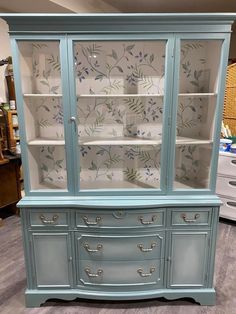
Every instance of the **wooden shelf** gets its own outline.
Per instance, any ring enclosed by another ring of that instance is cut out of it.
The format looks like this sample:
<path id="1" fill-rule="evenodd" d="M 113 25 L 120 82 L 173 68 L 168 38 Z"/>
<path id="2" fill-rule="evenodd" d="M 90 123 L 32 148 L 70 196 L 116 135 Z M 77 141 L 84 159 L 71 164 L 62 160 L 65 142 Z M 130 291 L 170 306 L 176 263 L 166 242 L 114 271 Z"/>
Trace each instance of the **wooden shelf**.
<path id="1" fill-rule="evenodd" d="M 88 190 L 95 189 L 95 190 L 99 189 L 99 190 L 103 189 L 107 190 L 116 189 L 151 189 L 158 189 L 158 187 L 156 187 L 156 182 L 152 184 L 151 182 L 146 183 L 139 181 L 137 181 L 133 182 L 124 180 L 116 181 L 104 181 L 100 180 L 102 181 L 88 181 L 90 182 L 85 181 L 81 181 L 80 184 L 80 190 Z"/>
<path id="2" fill-rule="evenodd" d="M 196 139 L 195 138 L 181 137 L 177 136 L 176 141 L 176 145 L 192 145 L 197 144 L 195 145 L 204 144 L 212 144 L 213 142 L 212 140 Z"/>

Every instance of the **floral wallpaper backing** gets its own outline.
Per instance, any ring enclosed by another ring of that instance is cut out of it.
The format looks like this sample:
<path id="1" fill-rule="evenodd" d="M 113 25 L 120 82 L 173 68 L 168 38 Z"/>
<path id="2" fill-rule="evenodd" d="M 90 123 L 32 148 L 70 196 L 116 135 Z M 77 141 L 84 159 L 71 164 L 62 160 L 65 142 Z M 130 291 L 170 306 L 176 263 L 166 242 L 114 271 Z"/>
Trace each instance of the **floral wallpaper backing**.
<path id="1" fill-rule="evenodd" d="M 80 144 L 87 138 L 139 138 L 161 140 L 162 135 L 164 83 L 165 79 L 165 41 L 142 41 L 130 42 L 126 41 L 108 42 L 75 42 L 74 47 L 74 68 L 76 80 L 78 131 Z M 137 146 L 134 141 L 134 145 L 80 145 L 80 181 L 119 181 L 126 180 L 135 184 L 146 183 L 155 188 L 160 186 L 160 145 L 145 145 Z M 214 84 L 211 76 L 217 71 L 212 69 L 211 58 L 208 41 L 183 41 L 181 48 L 180 85 L 180 92 L 209 92 Z M 59 47 L 58 42 L 33 42 L 32 49 L 33 92 L 44 94 L 61 94 L 61 87 Z M 35 123 L 37 127 L 37 136 L 50 139 L 60 139 L 64 137 L 62 101 L 61 97 L 48 97 L 44 96 L 33 100 L 35 105 Z M 208 98 L 179 97 L 177 124 L 177 135 L 198 138 L 201 132 L 201 126 L 203 115 L 207 113 Z M 43 154 L 48 148 L 40 150 L 42 167 L 41 166 L 42 180 L 59 180 L 57 171 L 62 172 L 60 180 L 66 180 L 65 173 L 58 168 L 48 176 L 45 165 L 53 161 L 63 160 L 56 156 L 58 149 L 54 147 L 53 154 L 47 154 L 50 158 Z M 176 168 L 176 179 L 180 180 L 188 178 L 195 181 L 198 179 L 188 171 L 184 172 L 184 165 L 189 163 L 189 151 L 193 150 L 192 146 L 178 147 L 176 151 L 186 149 L 187 155 L 182 150 L 181 165 Z M 199 166 L 198 156 L 192 151 L 193 162 L 191 165 L 196 173 Z"/>

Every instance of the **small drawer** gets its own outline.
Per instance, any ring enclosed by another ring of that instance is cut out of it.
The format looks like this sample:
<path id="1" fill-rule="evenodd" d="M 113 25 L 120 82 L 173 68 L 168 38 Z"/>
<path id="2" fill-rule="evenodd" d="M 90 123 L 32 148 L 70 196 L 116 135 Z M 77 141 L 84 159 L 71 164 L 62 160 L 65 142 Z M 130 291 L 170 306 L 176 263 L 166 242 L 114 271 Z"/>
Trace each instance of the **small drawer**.
<path id="1" fill-rule="evenodd" d="M 235 157 L 229 156 L 220 155 L 219 157 L 218 166 L 218 173 L 221 174 L 231 176 L 236 176 L 236 155 Z"/>
<path id="2" fill-rule="evenodd" d="M 236 221 L 236 199 L 227 198 L 222 196 L 220 196 L 220 198 L 223 203 L 223 204 L 220 208 L 220 217 L 228 219 L 235 221 Z"/>
<path id="3" fill-rule="evenodd" d="M 69 225 L 69 212 L 66 212 L 62 210 L 54 210 L 47 209 L 49 210 L 41 209 L 33 209 L 35 210 L 30 210 L 29 217 L 29 222 L 31 227 L 68 227 Z"/>
<path id="4" fill-rule="evenodd" d="M 124 285 L 131 286 L 135 284 L 140 285 L 147 284 L 151 284 L 161 286 L 163 285 L 163 272 L 161 268 L 163 265 L 163 260 L 156 260 L 129 262 L 120 262 L 98 261 L 81 260 L 78 270 L 79 270 L 79 284 L 83 283 L 85 285 L 117 286 Z"/>
<path id="5" fill-rule="evenodd" d="M 171 225 L 174 226 L 182 226 L 180 227 L 187 226 L 197 225 L 200 226 L 210 226 L 211 222 L 211 220 L 212 208 L 207 208 L 203 210 L 201 208 L 201 210 L 193 208 L 188 208 L 186 209 L 173 209 L 171 212 Z"/>
<path id="6" fill-rule="evenodd" d="M 162 258 L 163 257 L 164 243 L 164 234 L 165 233 L 161 232 L 156 234 L 151 235 L 133 236 L 109 236 L 89 235 L 85 235 L 77 234 L 77 249 L 78 255 L 80 259 L 90 260 L 127 260 L 131 261 Z"/>
<path id="7" fill-rule="evenodd" d="M 236 176 L 234 180 L 234 178 L 218 176 L 217 178 L 216 193 L 218 194 L 227 196 L 232 197 L 236 195 Z"/>
<path id="8" fill-rule="evenodd" d="M 89 209 L 85 211 L 76 211 L 76 223 L 77 227 L 102 228 L 131 228 L 140 227 L 144 228 L 151 227 L 160 227 L 164 225 L 164 209 L 150 210 L 125 210 L 125 209 L 109 211 L 101 210 L 91 210 Z"/>

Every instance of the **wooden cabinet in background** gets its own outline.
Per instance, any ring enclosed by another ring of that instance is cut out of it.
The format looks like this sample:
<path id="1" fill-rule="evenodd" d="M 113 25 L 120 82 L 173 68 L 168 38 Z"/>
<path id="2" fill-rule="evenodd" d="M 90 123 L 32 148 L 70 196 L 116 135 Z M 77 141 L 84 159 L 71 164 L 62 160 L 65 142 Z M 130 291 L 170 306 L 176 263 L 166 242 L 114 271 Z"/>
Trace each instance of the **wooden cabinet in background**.
<path id="1" fill-rule="evenodd" d="M 15 149 L 16 147 L 17 142 L 20 140 L 19 135 L 18 118 L 17 111 L 15 110 L 10 110 L 7 112 L 8 128 L 9 137 L 10 147 L 11 149 Z"/>

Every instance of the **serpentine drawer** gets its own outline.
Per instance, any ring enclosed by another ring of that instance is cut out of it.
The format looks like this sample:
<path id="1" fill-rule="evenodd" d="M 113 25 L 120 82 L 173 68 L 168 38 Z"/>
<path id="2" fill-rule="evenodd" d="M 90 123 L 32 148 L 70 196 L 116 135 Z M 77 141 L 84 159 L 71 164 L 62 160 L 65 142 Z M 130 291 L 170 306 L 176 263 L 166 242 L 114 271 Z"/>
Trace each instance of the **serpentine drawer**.
<path id="1" fill-rule="evenodd" d="M 159 234 L 132 236 L 127 236 L 117 235 L 113 236 L 107 235 L 108 236 L 100 235 L 85 235 L 77 234 L 76 238 L 77 240 L 78 257 L 81 259 L 90 260 L 127 260 L 132 261 L 157 258 L 162 258 L 164 253 L 164 232 L 157 233 Z"/>
<path id="2" fill-rule="evenodd" d="M 135 285 L 154 284 L 159 286 L 163 286 L 163 270 L 161 269 L 163 266 L 163 260 L 156 260 L 124 262 L 97 261 L 81 260 L 79 266 L 79 286 L 82 282 L 85 285 L 107 285 L 111 286 L 128 285 L 130 286 Z"/>
<path id="3" fill-rule="evenodd" d="M 58 210 L 54 209 L 50 210 L 51 209 L 30 209 L 29 212 L 29 222 L 31 227 L 39 227 L 43 228 L 50 227 L 69 227 L 69 212 L 64 210 Z"/>
<path id="4" fill-rule="evenodd" d="M 211 224 L 212 208 L 206 208 L 203 210 L 196 208 L 191 208 L 183 209 L 185 208 L 181 209 L 172 209 L 171 212 L 171 225 L 173 226 L 177 226 L 184 227 L 196 225 L 201 226 L 210 226 Z"/>
<path id="5" fill-rule="evenodd" d="M 144 227 L 142 228 L 151 227 L 160 227 L 164 225 L 164 214 L 165 214 L 163 209 L 159 209 L 135 210 L 127 210 L 123 209 L 110 211 L 100 210 L 92 210 L 88 209 L 85 211 L 76 211 L 76 223 L 77 227 L 102 228 L 127 228 Z"/>

